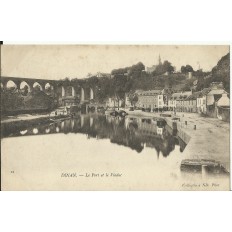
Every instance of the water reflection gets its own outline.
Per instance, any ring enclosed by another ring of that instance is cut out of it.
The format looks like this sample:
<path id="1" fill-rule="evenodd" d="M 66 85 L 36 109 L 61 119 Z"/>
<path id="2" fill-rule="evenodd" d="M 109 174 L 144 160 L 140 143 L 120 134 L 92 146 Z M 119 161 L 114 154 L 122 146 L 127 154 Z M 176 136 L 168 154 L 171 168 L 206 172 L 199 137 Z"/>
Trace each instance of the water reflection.
<path id="1" fill-rule="evenodd" d="M 109 139 L 111 143 L 128 147 L 140 153 L 145 147 L 155 149 L 159 158 L 160 153 L 166 158 L 174 150 L 176 146 L 179 146 L 181 152 L 185 149 L 185 143 L 180 138 L 173 136 L 168 126 L 163 124 L 155 119 L 151 118 L 132 117 L 130 116 L 124 118 L 120 117 L 115 117 L 108 115 L 79 115 L 74 118 L 42 125 L 34 126 L 30 128 L 23 124 L 21 128 L 6 128 L 2 133 L 5 137 L 9 137 L 25 135 L 25 136 L 34 135 L 62 133 L 66 134 L 71 133 L 79 133 L 86 134 L 87 139 Z"/>
<path id="2" fill-rule="evenodd" d="M 34 128 L 33 131 L 34 134 L 38 134 L 38 129 L 36 128 Z"/>
<path id="3" fill-rule="evenodd" d="M 25 135 L 27 132 L 27 130 L 24 130 L 20 131 L 21 136 L 22 135 Z"/>

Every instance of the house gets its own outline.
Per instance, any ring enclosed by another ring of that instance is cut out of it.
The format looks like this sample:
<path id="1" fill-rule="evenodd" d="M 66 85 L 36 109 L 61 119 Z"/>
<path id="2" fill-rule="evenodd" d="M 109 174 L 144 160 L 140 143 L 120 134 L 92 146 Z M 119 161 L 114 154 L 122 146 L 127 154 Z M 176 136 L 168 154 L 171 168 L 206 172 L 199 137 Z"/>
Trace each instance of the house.
<path id="1" fill-rule="evenodd" d="M 192 94 L 184 100 L 184 111 L 187 112 L 191 112 L 195 113 L 199 112 L 197 110 L 197 99 L 201 92 L 195 92 Z"/>
<path id="2" fill-rule="evenodd" d="M 141 108 L 150 109 L 148 110 L 158 109 L 160 102 L 160 106 L 162 105 L 162 101 L 161 97 L 159 97 L 161 94 L 161 90 L 151 90 L 147 91 L 142 91 L 138 93 L 138 102 L 136 104 L 137 107 Z M 159 98 L 159 103 L 158 101 Z"/>
<path id="3" fill-rule="evenodd" d="M 227 93 L 223 93 L 221 98 L 216 102 L 217 118 L 219 118 L 221 120 L 229 122 L 230 120 L 230 100 L 228 96 L 227 97 Z"/>
<path id="4" fill-rule="evenodd" d="M 197 109 L 198 113 L 201 113 L 207 115 L 211 117 L 217 117 L 217 108 L 216 104 L 223 94 L 227 94 L 223 87 L 223 83 L 221 82 L 212 82 L 209 88 L 204 88 L 201 92 L 197 98 Z"/>
<path id="5" fill-rule="evenodd" d="M 106 100 L 106 107 L 121 107 L 122 105 L 122 100 L 118 100 L 117 98 L 109 98 L 107 102 Z"/>
<path id="6" fill-rule="evenodd" d="M 206 96 L 206 114 L 211 117 L 217 117 L 217 111 L 216 102 L 221 98 L 223 94 L 227 94 L 228 93 L 224 90 L 223 85 L 222 83 L 214 82 L 212 84 L 211 82 L 210 89 L 211 89 Z"/>
<path id="7" fill-rule="evenodd" d="M 172 110 L 176 109 L 176 100 L 179 99 L 179 98 L 181 94 L 182 93 L 173 93 L 169 99 L 168 102 L 168 109 L 172 111 Z"/>
<path id="8" fill-rule="evenodd" d="M 158 97 L 158 102 L 157 100 L 158 108 L 162 108 L 166 107 L 164 95 L 161 93 L 159 93 L 157 97 Z"/>
<path id="9" fill-rule="evenodd" d="M 201 113 L 207 115 L 211 117 L 217 117 L 222 120 L 229 121 L 229 104 L 230 100 L 227 93 L 223 87 L 223 83 L 219 82 L 212 82 L 209 88 L 205 88 L 201 91 L 192 93 L 192 91 L 186 92 L 173 93 L 168 101 L 168 109 L 179 112 L 186 112 Z"/>
<path id="10" fill-rule="evenodd" d="M 161 91 L 161 95 L 163 96 L 162 98 L 163 102 L 161 102 L 160 107 L 162 107 L 161 103 L 162 105 L 163 103 L 163 108 L 166 109 L 168 109 L 168 105 L 169 99 L 170 99 L 172 94 L 172 90 L 168 88 L 166 88 Z"/>
<path id="11" fill-rule="evenodd" d="M 197 98 L 197 112 L 200 113 L 206 114 L 207 112 L 207 106 L 206 101 L 207 95 L 210 91 L 212 89 L 208 88 L 204 88 L 200 93 L 198 97 Z"/>
<path id="12" fill-rule="evenodd" d="M 147 91 L 142 91 L 138 93 L 138 101 L 136 104 L 137 107 L 147 109 L 151 111 L 158 110 L 162 110 L 168 107 L 167 92 L 166 94 L 165 90 L 151 90 Z"/>
<path id="13" fill-rule="evenodd" d="M 184 101 L 187 99 L 191 94 L 192 96 L 192 91 L 187 91 L 185 92 L 173 93 L 171 97 L 168 101 L 168 106 L 169 110 L 176 110 L 178 112 L 185 112 L 186 108 L 187 102 Z"/>

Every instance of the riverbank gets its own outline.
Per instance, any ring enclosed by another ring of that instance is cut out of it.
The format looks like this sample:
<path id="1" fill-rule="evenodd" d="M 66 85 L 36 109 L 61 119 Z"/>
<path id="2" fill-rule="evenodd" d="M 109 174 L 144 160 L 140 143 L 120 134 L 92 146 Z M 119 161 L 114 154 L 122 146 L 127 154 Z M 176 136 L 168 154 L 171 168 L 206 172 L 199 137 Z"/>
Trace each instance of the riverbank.
<path id="1" fill-rule="evenodd" d="M 226 170 L 230 172 L 230 124 L 215 118 L 206 118 L 194 113 L 180 113 L 176 115 L 180 117 L 180 121 L 177 122 L 177 127 L 178 133 L 187 134 L 190 138 L 188 143 L 185 149 L 184 154 L 186 159 L 212 159 L 218 161 L 223 164 Z M 166 118 L 167 122 L 172 119 Z"/>
<path id="2" fill-rule="evenodd" d="M 172 112 L 165 112 L 165 114 L 172 114 L 172 117 L 165 117 L 167 124 L 173 129 L 173 122 L 172 118 L 175 117 L 180 118 L 180 121 L 178 120 L 175 121 L 177 125 L 178 135 L 187 145 L 184 151 L 184 155 L 185 159 L 212 159 L 218 161 L 223 164 L 226 170 L 230 172 L 230 123 L 222 121 L 216 118 L 203 117 L 196 113 L 187 113 L 177 112 L 175 116 Z M 141 112 L 131 111 L 127 111 L 128 115 L 151 117 L 160 117 L 160 113 Z"/>
<path id="3" fill-rule="evenodd" d="M 13 116 L 6 116 L 1 118 L 1 124 L 12 122 L 23 121 L 21 120 L 25 121 L 28 121 L 36 119 L 42 119 L 49 118 L 49 114 L 38 114 L 34 115 L 28 114 L 19 114 L 21 115 Z"/>

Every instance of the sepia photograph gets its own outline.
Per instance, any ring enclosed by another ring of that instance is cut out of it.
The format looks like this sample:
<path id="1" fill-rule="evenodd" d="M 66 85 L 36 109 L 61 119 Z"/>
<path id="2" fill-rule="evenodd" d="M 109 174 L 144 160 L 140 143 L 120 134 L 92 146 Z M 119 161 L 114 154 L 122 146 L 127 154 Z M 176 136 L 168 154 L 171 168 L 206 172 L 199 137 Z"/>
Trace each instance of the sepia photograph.
<path id="1" fill-rule="evenodd" d="M 2 43 L 1 48 L 1 190 L 8 190 L 118 190 L 122 191 L 131 190 L 171 190 L 189 191 L 230 190 L 230 45 L 153 45 L 149 44 L 133 45 L 108 44 L 94 45 L 67 44 L 61 45 L 50 44 L 6 45 Z"/>
<path id="2" fill-rule="evenodd" d="M 1 0 L 0 65 L 1 101 L 0 105 L 1 127 L 0 176 L 0 205 L 1 231 L 34 232 L 48 231 L 89 232 L 131 232 L 176 231 L 180 232 L 217 231 L 231 231 L 231 210 L 232 205 L 231 188 L 231 132 L 230 95 L 232 29 L 231 1 L 225 0 L 208 2 L 199 0 L 157 1 L 152 0 L 138 1 L 79 0 L 57 1 Z"/>

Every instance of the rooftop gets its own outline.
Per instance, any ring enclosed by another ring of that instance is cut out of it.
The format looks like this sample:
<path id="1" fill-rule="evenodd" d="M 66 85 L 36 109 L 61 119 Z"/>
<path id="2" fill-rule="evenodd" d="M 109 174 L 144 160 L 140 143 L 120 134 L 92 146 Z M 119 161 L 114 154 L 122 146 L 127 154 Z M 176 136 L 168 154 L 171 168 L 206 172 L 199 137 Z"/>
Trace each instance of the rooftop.
<path id="1" fill-rule="evenodd" d="M 201 91 L 201 95 L 205 95 L 209 93 L 211 90 L 210 88 L 205 88 Z"/>
<path id="2" fill-rule="evenodd" d="M 195 92 L 186 99 L 190 100 L 196 100 L 201 94 L 200 90 L 199 92 Z"/>
<path id="3" fill-rule="evenodd" d="M 207 95 L 217 95 L 225 93 L 228 93 L 223 89 L 213 89 L 207 93 L 209 94 Z"/>
<path id="4" fill-rule="evenodd" d="M 141 95 L 155 95 L 160 94 L 162 90 L 150 90 L 148 91 L 142 91 L 137 94 Z"/>
<path id="5" fill-rule="evenodd" d="M 191 91 L 187 91 L 185 92 L 173 93 L 171 99 L 174 100 L 180 100 L 185 99 L 191 95 L 192 95 L 192 92 Z"/>

